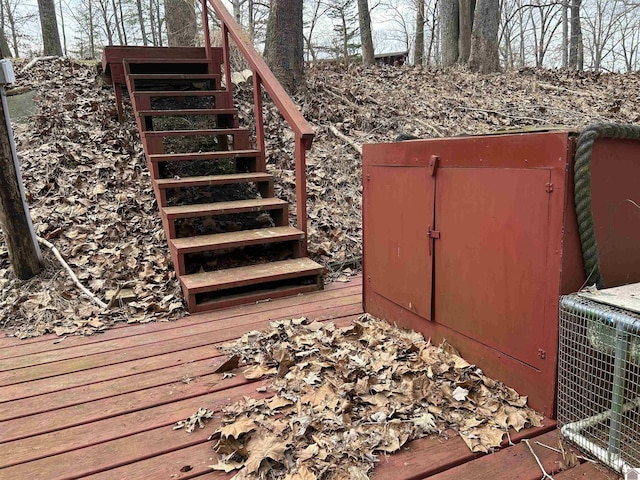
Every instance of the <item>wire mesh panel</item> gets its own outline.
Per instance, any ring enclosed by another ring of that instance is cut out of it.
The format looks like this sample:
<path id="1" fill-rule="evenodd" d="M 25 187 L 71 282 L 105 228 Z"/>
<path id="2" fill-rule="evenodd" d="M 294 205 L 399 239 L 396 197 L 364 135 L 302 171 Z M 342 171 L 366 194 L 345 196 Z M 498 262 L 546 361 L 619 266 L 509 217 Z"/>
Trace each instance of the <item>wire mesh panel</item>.
<path id="1" fill-rule="evenodd" d="M 561 297 L 560 312 L 558 394 L 558 419 L 563 437 L 612 468 L 623 473 L 634 467 L 640 467 L 640 314 L 605 305 L 574 295 Z"/>

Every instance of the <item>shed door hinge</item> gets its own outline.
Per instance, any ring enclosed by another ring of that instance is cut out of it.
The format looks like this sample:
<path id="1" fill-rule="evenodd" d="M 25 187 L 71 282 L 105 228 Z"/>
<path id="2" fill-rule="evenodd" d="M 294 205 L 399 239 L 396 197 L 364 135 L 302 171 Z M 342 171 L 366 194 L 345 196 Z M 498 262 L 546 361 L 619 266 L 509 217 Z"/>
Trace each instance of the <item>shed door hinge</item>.
<path id="1" fill-rule="evenodd" d="M 551 193 L 553 190 L 553 183 L 546 183 L 545 190 L 547 193 Z"/>
<path id="2" fill-rule="evenodd" d="M 432 155 L 430 159 L 429 165 L 430 171 L 431 176 L 435 176 L 436 174 L 439 163 L 440 157 L 436 155 Z"/>
<path id="3" fill-rule="evenodd" d="M 429 246 L 428 248 L 430 257 L 432 254 L 433 245 L 432 245 L 435 240 L 436 239 L 440 239 L 440 231 L 434 230 L 430 225 L 428 228 L 428 242 Z"/>
<path id="4" fill-rule="evenodd" d="M 366 180 L 369 181 L 370 181 L 370 174 L 367 174 L 366 176 Z"/>
<path id="5" fill-rule="evenodd" d="M 538 351 L 538 355 L 540 359 L 545 359 L 546 357 L 546 351 L 542 349 L 539 349 Z"/>

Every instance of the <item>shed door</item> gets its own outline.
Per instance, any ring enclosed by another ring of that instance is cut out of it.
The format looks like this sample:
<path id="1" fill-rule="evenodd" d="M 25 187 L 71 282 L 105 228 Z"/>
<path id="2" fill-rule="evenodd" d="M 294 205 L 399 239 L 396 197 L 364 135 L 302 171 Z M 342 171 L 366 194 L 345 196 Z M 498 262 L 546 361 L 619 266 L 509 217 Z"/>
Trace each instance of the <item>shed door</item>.
<path id="1" fill-rule="evenodd" d="M 558 280 L 547 276 L 547 258 L 549 227 L 549 194 L 545 188 L 550 179 L 550 171 L 545 169 L 442 168 L 438 172 L 438 180 L 436 217 L 441 236 L 437 243 L 435 320 L 458 332 L 530 365 L 539 366 L 538 349 L 543 345 L 547 282 Z"/>
<path id="2" fill-rule="evenodd" d="M 433 253 L 429 244 L 429 227 L 433 226 L 434 214 L 434 178 L 427 167 L 370 166 L 367 170 L 368 177 L 367 184 L 368 194 L 366 198 L 368 215 L 365 224 L 365 266 L 366 274 L 370 279 L 372 290 L 378 294 L 426 319 L 431 319 Z"/>

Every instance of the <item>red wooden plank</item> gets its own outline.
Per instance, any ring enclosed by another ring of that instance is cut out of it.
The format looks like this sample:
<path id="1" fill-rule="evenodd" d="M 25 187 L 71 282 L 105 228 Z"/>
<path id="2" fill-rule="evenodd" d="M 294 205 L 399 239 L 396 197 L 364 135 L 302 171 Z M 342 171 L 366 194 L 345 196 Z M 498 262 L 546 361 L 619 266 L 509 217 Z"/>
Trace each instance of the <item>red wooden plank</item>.
<path id="1" fill-rule="evenodd" d="M 213 443 L 209 440 L 202 443 L 143 460 L 114 469 L 85 477 L 84 480 L 127 480 L 153 478 L 179 479 L 184 480 L 200 476 L 208 473 L 207 479 L 221 480 L 234 477 L 235 471 L 228 474 L 217 471 L 213 471 L 209 466 L 217 463 L 217 458 L 212 448 Z M 182 469 L 189 470 L 183 472 Z"/>
<path id="2" fill-rule="evenodd" d="M 484 480 L 488 479 L 499 480 L 539 480 L 543 474 L 535 459 L 528 448 L 523 442 L 505 449 L 492 454 L 483 456 L 437 474 L 425 477 L 431 480 Z M 547 473 L 552 474 L 558 471 L 558 466 L 557 462 L 561 459 L 561 455 L 553 451 L 530 442 L 531 445 Z M 558 431 L 554 430 L 535 439 L 545 444 L 554 446 L 558 444 Z"/>
<path id="3" fill-rule="evenodd" d="M 0 449 L 0 469 L 76 450 L 121 438 L 126 438 L 139 433 L 167 426 L 165 436 L 175 435 L 172 429 L 175 422 L 188 417 L 202 407 L 216 411 L 225 406 L 241 400 L 245 396 L 249 395 L 255 398 L 260 398 L 273 395 L 273 391 L 261 394 L 255 391 L 262 382 L 248 383 L 241 375 L 224 381 L 225 385 L 218 391 L 154 407 L 61 430 L 10 442 L 3 443 Z M 159 448 L 155 445 L 137 446 L 138 450 L 142 448 L 150 449 Z M 31 478 L 18 476 L 9 478 Z"/>
<path id="4" fill-rule="evenodd" d="M 429 437 L 412 441 L 399 452 L 387 457 L 380 457 L 380 462 L 376 467 L 373 479 L 378 480 L 393 480 L 397 478 L 417 479 L 430 476 L 470 461 L 482 455 L 477 453 L 472 453 L 462 439 L 455 432 L 451 431 L 447 433 L 454 436 L 446 440 L 438 436 Z M 531 428 L 518 432 L 510 431 L 512 442 L 517 442 L 524 438 L 533 438 L 555 429 L 556 421 L 545 418 L 543 427 Z M 505 440 L 501 446 L 506 447 L 509 441 Z"/>
<path id="5" fill-rule="evenodd" d="M 12 370 L 36 365 L 40 365 L 110 351 L 119 351 L 126 348 L 153 344 L 164 340 L 168 337 L 174 338 L 195 335 L 199 335 L 223 328 L 220 322 L 215 323 L 211 322 L 195 324 L 185 322 L 180 325 L 175 325 L 173 329 L 122 338 L 112 341 L 80 345 L 67 348 L 4 359 L 0 367 L 0 372 Z M 325 312 L 337 307 L 359 303 L 359 294 L 338 298 L 329 304 L 325 303 L 318 303 L 310 304 L 309 309 L 314 308 L 310 313 L 314 315 L 318 312 Z M 252 315 L 251 320 L 258 317 Z M 246 324 L 246 320 L 238 323 Z"/>
<path id="6" fill-rule="evenodd" d="M 172 365 L 156 370 L 76 387 L 4 402 L 0 403 L 0 422 L 37 414 L 113 396 L 177 382 L 183 379 L 190 379 L 194 380 L 203 375 L 211 373 L 213 365 L 217 364 L 220 353 L 206 346 L 193 350 L 201 352 L 203 359 L 186 361 L 177 365 Z M 344 317 L 335 321 L 336 325 L 347 324 L 358 316 Z"/>
<path id="7" fill-rule="evenodd" d="M 120 415 L 177 401 L 183 399 L 197 396 L 228 387 L 228 382 L 222 382 L 222 375 L 212 373 L 223 361 L 223 357 L 207 361 L 208 368 L 202 376 L 185 383 L 178 377 L 174 377 L 170 383 L 137 390 L 126 393 L 112 392 L 112 395 L 101 399 L 64 406 L 54 410 L 29 415 L 27 409 L 30 404 L 35 403 L 39 404 L 41 399 L 37 397 L 23 400 L 16 408 L 26 415 L 0 422 L 0 443 L 16 440 L 55 431 Z M 345 318 L 337 322 L 340 327 L 350 324 L 351 319 Z M 137 379 L 129 379 L 130 385 L 137 387 Z"/>
<path id="8" fill-rule="evenodd" d="M 222 374 L 213 374 L 215 367 L 223 362 L 225 357 L 216 359 L 215 364 L 209 367 L 209 373 L 187 384 L 175 378 L 172 383 L 83 403 L 59 408 L 59 409 L 0 422 L 0 443 L 12 441 L 76 426 L 141 410 L 224 389 L 230 386 L 229 382 L 222 382 Z M 243 381 L 244 376 L 234 377 L 236 385 L 235 377 Z M 2 458 L 0 451 L 0 463 Z"/>
<path id="9" fill-rule="evenodd" d="M 106 380 L 158 369 L 178 363 L 184 363 L 191 355 L 190 349 L 200 345 L 213 350 L 210 336 L 206 336 L 200 343 L 191 337 L 176 340 L 171 342 L 183 342 L 183 348 L 185 343 L 197 343 L 181 350 L 167 355 L 155 344 L 145 347 L 150 351 L 149 356 L 133 361 L 128 361 L 105 366 L 98 365 L 89 372 L 79 375 L 75 372 L 70 372 L 50 378 L 44 378 L 22 383 L 18 383 L 0 388 L 0 402 L 46 393 L 82 385 L 86 385 Z M 227 333 L 222 336 L 219 331 L 214 332 L 216 341 L 221 342 L 227 341 L 239 336 L 239 332 L 247 331 L 249 326 L 253 329 L 265 328 L 270 321 L 279 318 L 275 317 L 265 321 L 223 330 Z M 318 316 L 308 314 L 309 318 L 318 320 L 327 319 L 336 319 L 361 313 L 361 308 L 359 304 L 330 310 L 326 313 Z M 81 358 L 64 362 L 70 363 L 77 361 L 81 363 L 90 361 Z M 103 360 L 104 355 L 94 355 L 89 357 L 96 364 L 94 357 L 99 357 L 99 360 Z M 166 341 L 160 347 L 166 347 Z"/>
<path id="10" fill-rule="evenodd" d="M 249 325 L 268 325 L 268 319 L 254 324 L 254 318 L 248 317 L 248 323 L 238 324 L 237 320 L 229 320 L 216 323 L 203 324 L 205 328 L 201 333 L 184 337 L 174 338 L 171 331 L 163 332 L 165 337 L 171 337 L 167 340 L 159 340 L 153 343 L 139 346 L 133 346 L 112 352 L 103 352 L 81 357 L 66 359 L 46 364 L 39 364 L 10 371 L 0 372 L 0 385 L 8 385 L 36 380 L 61 375 L 72 372 L 93 369 L 107 365 L 121 363 L 132 360 L 145 358 L 175 351 L 183 350 L 212 343 L 212 338 L 218 340 L 218 333 L 225 331 L 224 338 L 229 339 L 242 335 Z M 313 312 L 307 312 L 308 318 L 326 318 L 334 316 L 333 313 L 341 310 L 329 308 L 325 310 L 319 310 L 317 315 Z M 361 312 L 361 306 L 357 303 L 347 307 L 341 314 L 353 315 Z M 214 338 L 204 333 L 215 334 Z M 352 299 L 357 301 L 357 295 Z M 229 324 L 234 324 L 231 329 Z"/>
<path id="11" fill-rule="evenodd" d="M 189 361 L 176 365 L 168 366 L 162 369 L 128 376 L 39 395 L 0 403 L 0 422 L 37 414 L 113 396 L 177 382 L 183 379 L 195 379 L 212 371 L 212 367 L 219 362 L 219 354 L 207 346 L 197 349 L 203 353 L 204 359 Z"/>
<path id="12" fill-rule="evenodd" d="M 560 480 L 622 480 L 623 477 L 609 470 L 605 467 L 599 464 L 589 463 L 584 463 L 569 470 L 555 474 L 553 479 Z"/>
<path id="13" fill-rule="evenodd" d="M 143 459 L 201 443 L 219 427 L 219 419 L 214 418 L 205 429 L 197 430 L 191 434 L 174 431 L 171 426 L 165 422 L 165 426 L 150 429 L 131 435 L 92 445 L 87 445 L 87 438 L 91 439 L 94 434 L 103 436 L 98 429 L 99 423 L 94 424 L 96 428 L 87 432 L 88 437 L 76 445 L 77 449 L 8 467 L 1 470 L 3 478 L 12 479 L 47 480 L 73 479 L 114 468 Z M 180 411 L 172 411 L 169 405 L 156 409 L 156 413 L 164 415 L 162 420 L 174 422 L 193 413 L 201 406 L 206 406 L 215 410 L 231 401 L 241 399 L 243 394 L 250 394 L 255 397 L 260 395 L 253 390 L 256 384 L 250 384 L 227 392 L 227 397 L 222 396 L 214 403 L 211 398 L 204 397 L 187 401 Z M 40 452 L 33 452 L 34 459 Z M 142 478 L 155 478 L 147 476 Z"/>
<path id="14" fill-rule="evenodd" d="M 448 439 L 435 436 L 411 442 L 408 447 L 397 453 L 387 456 L 379 456 L 380 461 L 376 466 L 371 478 L 375 480 L 386 479 L 392 480 L 421 478 L 428 472 L 454 465 L 456 461 L 461 462 L 467 461 L 480 455 L 471 453 L 462 440 L 452 432 L 454 436 Z M 208 473 L 207 478 L 223 480 L 232 477 L 234 473 L 213 472 L 208 466 L 217 463 L 217 456 L 212 450 L 210 441 L 141 461 L 88 477 L 93 480 L 158 478 L 192 478 Z M 516 441 L 521 438 L 529 438 L 537 436 L 541 429 L 529 429 L 512 435 L 512 439 Z M 192 468 L 187 472 L 180 472 L 179 469 L 186 466 Z M 548 428 L 554 428 L 556 422 L 550 421 Z M 144 475 L 150 473 L 149 478 Z"/>
<path id="15" fill-rule="evenodd" d="M 359 287 L 357 291 L 361 291 L 362 277 L 360 275 L 353 277 L 348 283 L 334 282 L 326 285 L 324 291 L 316 292 L 296 297 L 281 299 L 271 302 L 263 302 L 258 304 L 238 306 L 217 311 L 188 316 L 175 322 L 159 322 L 131 325 L 125 324 L 117 325 L 103 333 L 88 337 L 78 336 L 70 336 L 61 341 L 60 337 L 53 335 L 48 335 L 22 340 L 9 336 L 10 332 L 0 333 L 0 359 L 34 353 L 42 351 L 62 349 L 78 344 L 92 343 L 105 340 L 176 328 L 176 324 L 180 326 L 185 322 L 192 324 L 222 319 L 292 307 L 330 300 L 339 297 L 342 291 Z M 358 293 L 354 290 L 351 294 Z"/>

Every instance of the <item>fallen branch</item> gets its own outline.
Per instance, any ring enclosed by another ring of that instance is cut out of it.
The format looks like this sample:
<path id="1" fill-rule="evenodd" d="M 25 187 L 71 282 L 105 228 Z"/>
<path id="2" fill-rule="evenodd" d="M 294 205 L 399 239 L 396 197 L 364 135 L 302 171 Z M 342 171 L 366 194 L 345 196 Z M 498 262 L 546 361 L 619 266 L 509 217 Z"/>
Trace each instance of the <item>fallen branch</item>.
<path id="1" fill-rule="evenodd" d="M 21 74 L 24 73 L 38 63 L 42 61 L 46 61 L 56 59 L 59 57 L 55 56 L 43 56 L 41 57 L 37 57 L 33 59 L 22 68 L 20 72 Z"/>
<path id="2" fill-rule="evenodd" d="M 475 108 L 469 107 L 460 106 L 454 107 L 456 110 L 460 110 L 478 112 L 493 114 L 501 116 L 515 120 L 524 120 L 533 121 L 537 122 L 541 124 L 545 124 L 547 122 L 543 119 L 538 118 L 522 116 L 512 115 L 502 112 L 494 110 Z"/>
<path id="3" fill-rule="evenodd" d="M 11 88 L 6 90 L 6 95 L 9 96 L 19 95 L 31 91 L 31 88 L 26 86 L 19 86 L 21 87 L 17 87 Z"/>
<path id="4" fill-rule="evenodd" d="M 71 268 L 66 262 L 63 258 L 60 253 L 55 246 L 48 241 L 40 237 L 37 237 L 38 242 L 48 247 L 53 253 L 61 264 L 66 270 L 71 278 L 81 291 L 95 303 L 95 304 L 104 309 L 108 309 L 108 305 L 103 302 L 99 299 L 90 291 L 85 287 L 83 286 Z"/>
<path id="5" fill-rule="evenodd" d="M 340 132 L 331 124 L 328 128 L 335 136 L 343 141 L 353 148 L 356 152 L 362 155 L 362 147 L 352 139 L 348 137 Z"/>
<path id="6" fill-rule="evenodd" d="M 555 86 L 550 84 L 542 83 L 538 83 L 538 86 L 544 89 L 548 90 L 561 91 L 565 92 L 570 93 L 573 95 L 586 97 L 590 97 L 594 96 L 592 94 L 578 91 L 572 90 L 562 87 Z"/>
<path id="7" fill-rule="evenodd" d="M 429 123 L 423 120 L 414 117 L 411 120 L 419 124 L 428 129 L 437 136 L 442 137 L 446 136 L 444 132 L 440 131 L 436 126 Z"/>
<path id="8" fill-rule="evenodd" d="M 119 300 L 119 296 L 123 288 L 130 286 L 135 282 L 131 281 L 130 281 L 120 284 L 106 306 L 106 310 L 108 310 L 112 308 L 115 303 Z"/>
<path id="9" fill-rule="evenodd" d="M 541 480 L 545 480 L 547 479 L 554 480 L 552 476 L 546 472 L 546 471 L 540 461 L 539 457 L 536 455 L 531 446 L 528 439 L 524 439 L 523 442 L 526 444 L 537 463 L 543 474 L 543 476 Z"/>
<path id="10" fill-rule="evenodd" d="M 329 87 L 325 86 L 325 91 L 335 98 L 342 101 L 344 103 L 345 103 L 355 109 L 360 109 L 361 107 L 355 103 L 345 97 L 344 96 L 337 93 L 330 89 Z"/>

